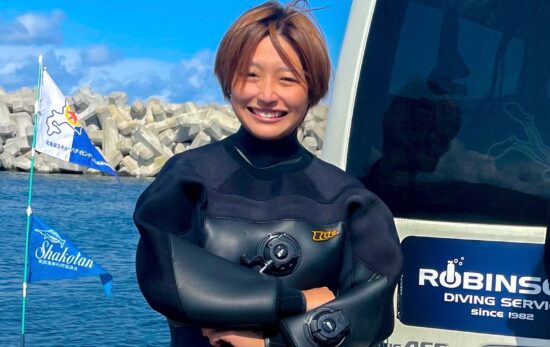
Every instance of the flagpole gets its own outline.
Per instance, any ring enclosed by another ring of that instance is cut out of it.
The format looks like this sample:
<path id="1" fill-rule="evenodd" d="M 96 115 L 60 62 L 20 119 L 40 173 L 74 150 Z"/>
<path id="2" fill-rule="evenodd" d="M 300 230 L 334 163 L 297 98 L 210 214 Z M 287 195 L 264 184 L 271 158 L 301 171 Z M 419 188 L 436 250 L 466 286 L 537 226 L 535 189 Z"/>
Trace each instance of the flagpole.
<path id="1" fill-rule="evenodd" d="M 22 287 L 22 309 L 21 332 L 21 347 L 25 347 L 25 324 L 26 302 L 28 275 L 28 252 L 32 210 L 31 206 L 32 196 L 32 191 L 34 170 L 36 137 L 38 120 L 38 116 L 40 104 L 40 95 L 42 79 L 42 73 L 44 68 L 42 55 L 39 55 L 38 59 L 39 67 L 38 78 L 35 101 L 33 121 L 33 138 L 31 152 L 31 157 L 30 174 L 28 196 L 28 203 L 26 211 L 27 218 L 26 233 L 24 267 L 24 275 Z"/>

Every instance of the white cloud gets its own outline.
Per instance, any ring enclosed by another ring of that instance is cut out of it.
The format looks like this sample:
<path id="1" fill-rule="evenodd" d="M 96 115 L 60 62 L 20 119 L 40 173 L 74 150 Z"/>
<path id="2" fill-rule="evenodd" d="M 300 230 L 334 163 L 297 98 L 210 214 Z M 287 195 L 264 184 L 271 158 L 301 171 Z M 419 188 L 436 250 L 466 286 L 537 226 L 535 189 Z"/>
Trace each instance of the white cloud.
<path id="1" fill-rule="evenodd" d="M 63 11 L 55 10 L 46 14 L 42 14 L 29 12 L 19 16 L 12 22 L 4 23 L 0 22 L 0 44 L 26 45 L 33 44 L 41 45 L 46 44 L 52 44 L 57 45 L 62 42 L 61 24 L 65 16 Z"/>
<path id="2" fill-rule="evenodd" d="M 43 52 L 46 67 L 62 91 L 70 95 L 83 86 L 89 86 L 96 92 L 107 95 L 114 91 L 123 91 L 129 95 L 129 102 L 138 99 L 147 99 L 153 95 L 170 102 L 196 101 L 200 103 L 223 102 L 222 94 L 212 71 L 214 52 L 206 50 L 201 51 L 192 56 L 177 63 L 155 59 L 133 58 L 117 58 L 108 47 L 98 48 L 98 46 L 79 48 L 59 48 L 49 45 L 37 46 L 0 45 L 0 86 L 11 92 L 23 87 L 32 87 L 36 85 L 37 73 L 37 56 Z M 90 64 L 90 60 L 94 60 L 95 64 Z"/>
<path id="3" fill-rule="evenodd" d="M 86 48 L 80 52 L 80 56 L 83 66 L 98 66 L 110 64 L 120 59 L 121 57 L 121 53 L 110 49 L 109 47 L 102 45 L 95 45 Z"/>

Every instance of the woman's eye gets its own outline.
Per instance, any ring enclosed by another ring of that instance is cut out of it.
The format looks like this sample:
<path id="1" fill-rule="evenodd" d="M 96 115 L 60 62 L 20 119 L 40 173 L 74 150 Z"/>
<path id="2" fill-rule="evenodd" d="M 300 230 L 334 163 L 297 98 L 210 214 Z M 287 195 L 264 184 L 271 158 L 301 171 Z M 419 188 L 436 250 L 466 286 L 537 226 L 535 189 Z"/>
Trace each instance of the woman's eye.
<path id="1" fill-rule="evenodd" d="M 248 72 L 247 75 L 247 77 L 252 78 L 258 77 L 257 76 L 257 74 L 253 72 Z"/>
<path id="2" fill-rule="evenodd" d="M 282 77 L 281 80 L 285 82 L 294 83 L 299 82 L 293 77 Z"/>

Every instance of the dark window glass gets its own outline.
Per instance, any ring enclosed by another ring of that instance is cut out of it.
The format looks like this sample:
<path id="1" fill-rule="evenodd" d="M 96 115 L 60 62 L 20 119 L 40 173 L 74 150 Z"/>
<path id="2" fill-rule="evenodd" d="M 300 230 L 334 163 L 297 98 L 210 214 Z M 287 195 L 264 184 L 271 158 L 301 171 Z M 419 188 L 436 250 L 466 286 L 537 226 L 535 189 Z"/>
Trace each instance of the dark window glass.
<path id="1" fill-rule="evenodd" d="M 387 203 L 397 217 L 473 222 L 530 225 L 547 225 L 547 201 L 550 196 L 550 41 L 546 37 L 550 29 L 550 1 L 520 0 L 458 1 L 425 0 L 414 1 L 378 1 L 362 68 L 350 140 L 347 169 Z"/>

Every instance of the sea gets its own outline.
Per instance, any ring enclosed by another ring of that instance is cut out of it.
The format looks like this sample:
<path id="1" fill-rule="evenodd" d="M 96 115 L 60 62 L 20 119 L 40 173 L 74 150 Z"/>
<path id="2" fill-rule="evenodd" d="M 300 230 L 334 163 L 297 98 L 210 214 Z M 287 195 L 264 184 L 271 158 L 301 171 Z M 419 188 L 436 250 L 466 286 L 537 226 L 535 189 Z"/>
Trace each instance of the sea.
<path id="1" fill-rule="evenodd" d="M 53 228 L 67 236 L 83 252 L 110 272 L 114 279 L 111 298 L 105 295 L 98 276 L 56 281 L 43 281 L 29 284 L 27 292 L 25 327 L 25 346 L 169 346 L 169 333 L 166 322 L 161 315 L 152 310 L 141 295 L 137 284 L 135 270 L 135 253 L 139 235 L 131 219 L 137 198 L 152 181 L 147 179 L 122 178 L 94 175 L 48 174 L 34 174 L 32 191 L 32 211 Z M 24 257 L 26 222 L 26 212 L 29 188 L 29 174 L 21 172 L 0 172 L 0 346 L 20 346 L 22 307 L 22 285 L 24 273 Z"/>

